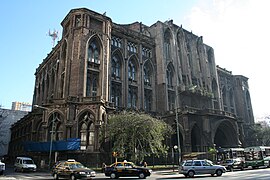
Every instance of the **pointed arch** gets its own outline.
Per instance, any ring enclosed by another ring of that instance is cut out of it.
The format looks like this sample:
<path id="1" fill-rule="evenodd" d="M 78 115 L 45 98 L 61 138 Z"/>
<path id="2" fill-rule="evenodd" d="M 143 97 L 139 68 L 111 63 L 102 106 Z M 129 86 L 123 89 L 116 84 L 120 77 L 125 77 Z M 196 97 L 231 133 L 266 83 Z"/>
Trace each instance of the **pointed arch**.
<path id="1" fill-rule="evenodd" d="M 167 85 L 169 88 L 173 88 L 175 77 L 175 72 L 174 67 L 172 63 L 169 63 L 167 66 L 166 75 Z"/>
<path id="2" fill-rule="evenodd" d="M 99 66 L 101 62 L 102 58 L 102 44 L 100 39 L 97 35 L 93 35 L 89 40 L 87 44 L 87 70 L 86 81 L 85 96 L 92 97 L 94 97 L 98 95 L 99 83 Z M 92 70 L 92 69 L 96 69 L 97 70 Z"/>
<path id="3" fill-rule="evenodd" d="M 121 80 L 123 77 L 123 56 L 122 52 L 118 49 L 112 53 L 111 64 L 111 76 L 114 80 L 115 79 Z"/>
<path id="4" fill-rule="evenodd" d="M 93 35 L 95 36 L 92 36 L 89 40 L 87 44 L 87 61 L 90 63 L 100 64 L 102 57 L 102 42 L 98 36 L 97 35 Z"/>
<path id="5" fill-rule="evenodd" d="M 171 59 L 171 46 L 172 34 L 170 29 L 168 27 L 164 32 L 164 50 L 165 58 L 167 61 Z"/>
<path id="6" fill-rule="evenodd" d="M 139 65 L 138 59 L 136 55 L 132 55 L 129 59 L 128 64 L 128 80 L 131 81 L 137 82 L 139 75 L 138 73 Z"/>
<path id="7" fill-rule="evenodd" d="M 216 126 L 213 131 L 214 133 L 214 143 L 215 143 L 217 147 L 237 147 L 239 144 L 238 137 L 239 139 L 238 132 L 237 128 L 238 130 L 237 124 L 234 123 L 234 124 L 229 120 L 227 119 L 223 119 L 225 120 L 221 120 L 218 124 L 217 122 Z"/>
<path id="8" fill-rule="evenodd" d="M 89 110 L 83 110 L 78 116 L 78 120 L 79 124 L 78 129 L 79 127 L 78 131 L 79 135 L 77 136 L 81 138 L 81 150 L 85 150 L 88 149 L 92 151 L 93 151 L 94 147 L 95 132 L 94 121 L 95 123 L 95 118 L 93 113 Z"/>
<path id="9" fill-rule="evenodd" d="M 154 76 L 154 68 L 152 62 L 150 60 L 146 60 L 143 65 L 143 72 L 144 90 L 144 110 L 147 112 L 149 112 L 153 110 L 153 94 L 154 84 L 153 82 L 155 81 Z"/>
<path id="10" fill-rule="evenodd" d="M 37 124 L 35 130 L 36 128 L 37 132 L 36 136 L 35 141 L 41 142 L 45 141 L 46 136 L 45 135 L 45 131 L 46 133 L 44 126 L 45 128 L 45 124 L 46 123 L 42 122 L 42 118 Z"/>
<path id="11" fill-rule="evenodd" d="M 50 141 L 53 137 L 53 140 L 60 140 L 64 139 L 63 134 L 64 130 L 63 121 L 63 117 L 64 117 L 62 113 L 61 112 L 56 110 L 51 112 L 50 113 L 48 117 L 49 117 L 47 122 L 48 127 L 47 134 L 47 140 Z"/>
<path id="12" fill-rule="evenodd" d="M 146 60 L 143 65 L 143 71 L 144 85 L 147 86 L 152 86 L 152 84 L 154 81 L 154 67 L 151 61 L 150 60 Z"/>

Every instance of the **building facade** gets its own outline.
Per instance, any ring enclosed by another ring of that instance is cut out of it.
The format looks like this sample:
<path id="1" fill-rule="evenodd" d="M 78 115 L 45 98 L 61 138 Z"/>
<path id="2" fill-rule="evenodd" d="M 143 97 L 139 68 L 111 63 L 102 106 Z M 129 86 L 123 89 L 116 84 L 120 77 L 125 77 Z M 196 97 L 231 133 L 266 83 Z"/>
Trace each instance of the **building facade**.
<path id="1" fill-rule="evenodd" d="M 102 145 L 99 140 L 100 128 L 103 123 L 107 123 L 108 114 L 116 110 L 129 109 L 142 110 L 163 119 L 176 129 L 176 116 L 179 121 L 180 141 L 182 153 L 206 151 L 211 147 L 237 147 L 245 145 L 245 127 L 254 123 L 253 115 L 248 85 L 248 78 L 241 76 L 234 76 L 231 72 L 216 66 L 213 48 L 203 43 L 203 38 L 197 36 L 174 24 L 172 20 L 164 22 L 159 21 L 150 26 L 137 22 L 124 25 L 116 24 L 108 17 L 85 8 L 71 10 L 61 23 L 63 29 L 62 38 L 43 61 L 36 70 L 33 100 L 33 111 L 12 126 L 12 135 L 10 145 L 10 156 L 14 157 L 20 154 L 26 154 L 20 142 L 27 141 L 43 142 L 48 141 L 58 141 L 73 138 L 79 138 L 81 142 L 80 150 L 63 152 L 58 152 L 58 157 L 75 157 L 83 160 L 100 158 L 100 154 L 111 151 Z M 171 147 L 177 144 L 177 137 L 176 132 L 167 143 Z M 48 158 L 48 153 L 35 152 L 41 157 Z"/>
<path id="2" fill-rule="evenodd" d="M 0 130 L 1 128 L 0 135 L 0 157 L 7 156 L 8 152 L 8 146 L 10 141 L 11 133 L 10 129 L 12 125 L 13 124 L 15 123 L 27 114 L 28 113 L 24 111 L 12 110 L 0 108 Z"/>
<path id="3" fill-rule="evenodd" d="M 32 105 L 30 103 L 20 102 L 12 102 L 12 108 L 10 109 L 14 110 L 25 111 L 30 112 L 32 108 Z"/>

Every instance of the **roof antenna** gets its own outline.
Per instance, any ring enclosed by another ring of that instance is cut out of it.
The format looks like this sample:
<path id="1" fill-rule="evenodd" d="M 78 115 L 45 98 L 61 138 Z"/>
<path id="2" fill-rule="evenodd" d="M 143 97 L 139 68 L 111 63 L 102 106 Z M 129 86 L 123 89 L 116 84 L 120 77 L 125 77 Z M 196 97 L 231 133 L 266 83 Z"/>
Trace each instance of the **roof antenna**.
<path id="1" fill-rule="evenodd" d="M 52 45 L 54 48 L 55 42 L 55 40 L 58 39 L 58 31 L 55 30 L 55 28 L 53 32 L 50 31 L 50 28 L 49 31 L 47 35 L 51 37 L 52 39 Z"/>

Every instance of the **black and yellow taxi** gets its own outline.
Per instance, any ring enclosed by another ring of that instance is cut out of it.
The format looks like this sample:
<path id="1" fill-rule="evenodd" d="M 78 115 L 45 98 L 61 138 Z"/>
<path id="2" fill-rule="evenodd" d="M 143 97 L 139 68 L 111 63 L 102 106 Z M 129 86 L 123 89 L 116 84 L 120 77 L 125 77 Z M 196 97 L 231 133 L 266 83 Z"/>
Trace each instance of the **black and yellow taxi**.
<path id="1" fill-rule="evenodd" d="M 70 159 L 66 161 L 60 161 L 55 164 L 52 169 L 52 175 L 54 179 L 65 178 L 73 180 L 80 179 L 91 179 L 96 176 L 96 172 L 86 167 L 79 162 L 73 159 Z"/>
<path id="2" fill-rule="evenodd" d="M 136 166 L 134 163 L 125 161 L 123 162 L 116 162 L 109 166 L 106 166 L 104 171 L 105 175 L 113 179 L 116 179 L 120 177 L 138 177 L 142 179 L 146 178 L 146 177 L 151 175 L 152 171 L 152 170 L 146 167 L 144 167 Z"/>

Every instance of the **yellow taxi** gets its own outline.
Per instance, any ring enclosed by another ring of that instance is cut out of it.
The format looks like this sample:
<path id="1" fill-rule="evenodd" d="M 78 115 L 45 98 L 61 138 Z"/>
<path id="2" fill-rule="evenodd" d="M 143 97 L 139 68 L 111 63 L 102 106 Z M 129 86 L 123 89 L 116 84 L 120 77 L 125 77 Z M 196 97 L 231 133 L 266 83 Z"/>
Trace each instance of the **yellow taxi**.
<path id="1" fill-rule="evenodd" d="M 84 166 L 79 162 L 78 162 L 73 159 L 70 159 L 66 161 L 60 161 L 58 162 L 53 166 L 52 173 L 53 178 L 57 180 L 57 179 L 62 178 L 67 178 L 72 180 L 79 179 L 91 179 L 96 176 L 96 172 Z"/>

